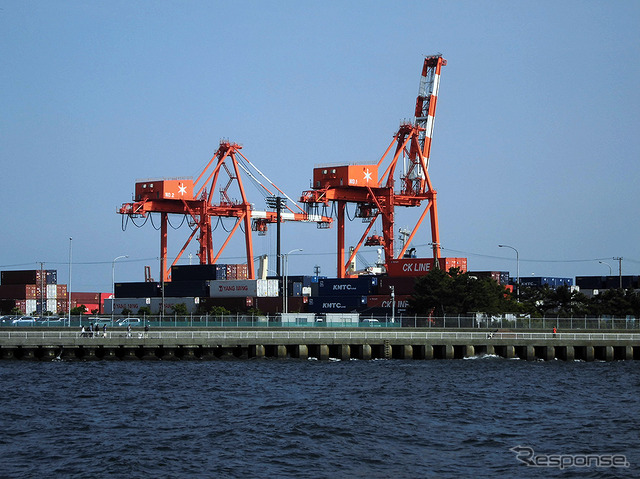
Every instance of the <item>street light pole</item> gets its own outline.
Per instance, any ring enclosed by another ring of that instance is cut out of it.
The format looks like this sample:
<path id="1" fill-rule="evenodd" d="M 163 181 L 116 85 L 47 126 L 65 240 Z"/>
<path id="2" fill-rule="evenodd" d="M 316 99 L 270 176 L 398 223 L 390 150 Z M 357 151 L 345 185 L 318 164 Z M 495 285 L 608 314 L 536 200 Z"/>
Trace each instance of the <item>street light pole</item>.
<path id="1" fill-rule="evenodd" d="M 294 252 L 300 252 L 304 250 L 299 248 L 298 249 L 294 249 L 283 255 L 283 263 L 284 261 L 283 268 L 284 276 L 283 293 L 284 291 L 283 298 L 283 312 L 288 313 L 288 255 Z"/>
<path id="2" fill-rule="evenodd" d="M 514 247 L 509 245 L 499 244 L 498 247 L 504 247 L 509 248 L 515 251 L 516 252 L 517 272 L 516 284 L 517 286 L 517 301 L 519 302 L 520 283 L 519 278 L 519 254 L 518 250 Z"/>
<path id="3" fill-rule="evenodd" d="M 112 323 L 114 318 L 115 290 L 115 262 L 119 259 L 126 258 L 130 257 L 127 255 L 123 255 L 116 257 L 112 262 L 112 310 L 111 317 Z"/>
<path id="4" fill-rule="evenodd" d="M 69 239 L 69 270 L 68 289 L 67 293 L 68 297 L 68 326 L 71 327 L 71 284 L 72 262 L 72 236 Z"/>
<path id="5" fill-rule="evenodd" d="M 613 275 L 612 274 L 612 269 L 611 265 L 610 265 L 607 263 L 603 261 L 597 261 L 601 264 L 605 264 L 604 265 L 608 266 L 609 270 L 609 276 Z"/>

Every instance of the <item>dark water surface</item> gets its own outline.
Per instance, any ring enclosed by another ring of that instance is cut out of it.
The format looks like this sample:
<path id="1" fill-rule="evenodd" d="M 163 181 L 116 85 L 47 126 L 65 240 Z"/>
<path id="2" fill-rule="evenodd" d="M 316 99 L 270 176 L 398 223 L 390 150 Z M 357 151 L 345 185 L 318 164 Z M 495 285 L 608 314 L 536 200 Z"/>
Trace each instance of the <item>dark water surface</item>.
<path id="1" fill-rule="evenodd" d="M 215 477 L 539 477 L 640 477 L 640 362 L 533 362 L 486 358 L 470 360 L 416 361 L 317 361 L 281 360 L 138 362 L 52 362 L 0 361 L 0 477 L 120 477 L 124 478 Z M 629 468 L 578 467 L 556 468 L 527 466 L 509 449 L 516 446 L 532 447 L 537 455 L 625 455 Z"/>

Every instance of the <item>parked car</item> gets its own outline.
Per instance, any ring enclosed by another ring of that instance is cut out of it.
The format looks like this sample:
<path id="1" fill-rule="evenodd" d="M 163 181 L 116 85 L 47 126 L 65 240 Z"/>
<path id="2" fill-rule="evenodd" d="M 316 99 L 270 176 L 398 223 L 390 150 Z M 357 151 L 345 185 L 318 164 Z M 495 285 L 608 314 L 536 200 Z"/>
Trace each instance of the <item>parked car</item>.
<path id="1" fill-rule="evenodd" d="M 13 320 L 12 323 L 14 325 L 34 325 L 36 322 L 36 318 L 31 316 L 23 316 L 21 317 Z"/>
<path id="2" fill-rule="evenodd" d="M 362 326 L 381 326 L 381 324 L 379 321 L 379 320 L 372 318 L 366 318 L 368 319 L 363 319 L 361 322 Z"/>
<path id="3" fill-rule="evenodd" d="M 133 317 L 128 317 L 126 318 L 122 318 L 117 321 L 115 325 L 118 326 L 125 326 L 125 327 L 129 325 L 134 326 L 140 326 L 142 323 L 141 319 Z"/>
<path id="4" fill-rule="evenodd" d="M 62 318 L 61 318 L 57 316 L 45 316 L 47 317 L 37 318 L 37 321 L 41 323 L 51 323 L 58 324 L 62 323 Z"/>

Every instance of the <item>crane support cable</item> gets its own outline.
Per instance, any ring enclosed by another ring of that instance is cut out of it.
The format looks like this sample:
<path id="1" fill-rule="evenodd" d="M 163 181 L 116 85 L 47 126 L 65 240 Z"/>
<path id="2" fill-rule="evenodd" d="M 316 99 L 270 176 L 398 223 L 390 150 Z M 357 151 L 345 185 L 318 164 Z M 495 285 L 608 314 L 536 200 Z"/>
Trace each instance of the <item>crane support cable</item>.
<path id="1" fill-rule="evenodd" d="M 304 213 L 304 210 L 291 198 L 285 193 L 276 185 L 260 170 L 243 155 L 242 153 L 238 152 L 239 155 L 252 167 L 271 185 L 280 193 L 285 197 L 300 210 L 300 212 Z M 261 184 L 265 190 L 269 191 L 265 186 Z M 286 208 L 293 212 L 287 205 Z"/>

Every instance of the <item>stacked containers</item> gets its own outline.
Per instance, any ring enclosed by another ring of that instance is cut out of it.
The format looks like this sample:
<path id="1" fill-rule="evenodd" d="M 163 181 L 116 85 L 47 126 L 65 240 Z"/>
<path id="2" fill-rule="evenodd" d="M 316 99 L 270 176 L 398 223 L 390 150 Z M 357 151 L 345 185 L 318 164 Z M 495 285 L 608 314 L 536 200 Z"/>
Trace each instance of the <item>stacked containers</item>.
<path id="1" fill-rule="evenodd" d="M 57 270 L 20 270 L 4 271 L 0 272 L 0 299 L 13 300 L 16 307 L 26 314 L 40 314 L 45 310 L 56 314 L 60 309 L 57 301 L 58 297 Z"/>
<path id="2" fill-rule="evenodd" d="M 356 278 L 319 279 L 317 285 L 317 296 L 309 298 L 308 307 L 308 312 L 321 313 L 354 312 L 358 312 L 366 309 L 367 301 L 367 296 L 378 293 L 378 276 L 361 276 Z"/>

